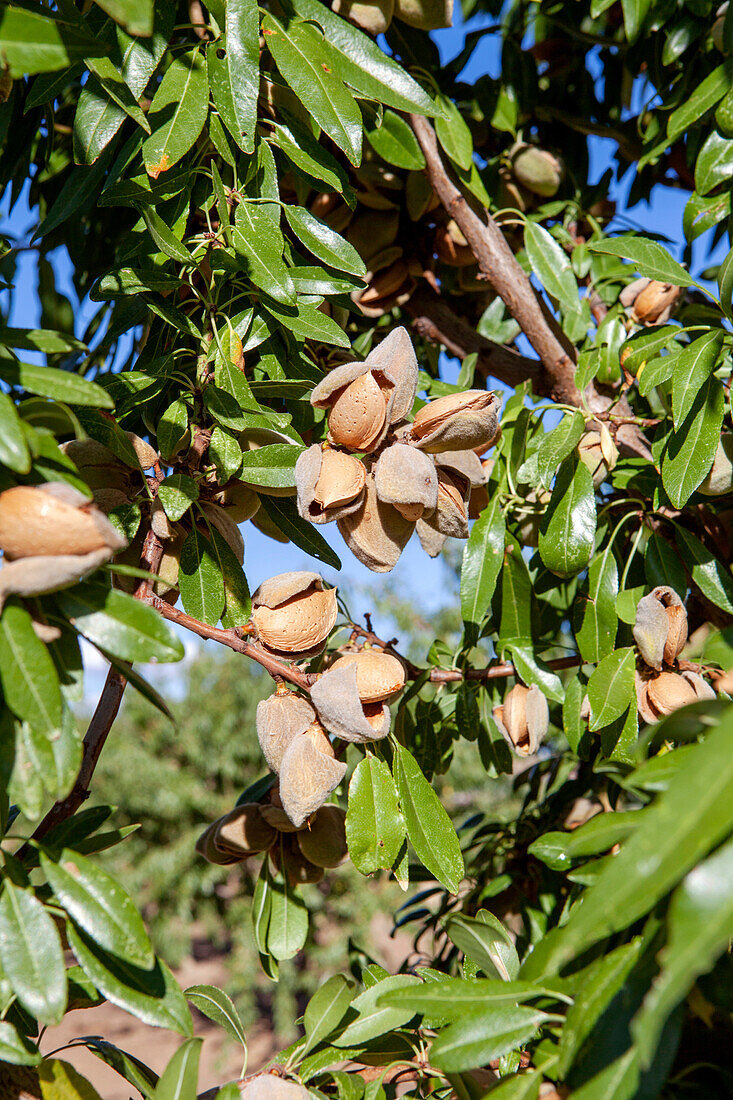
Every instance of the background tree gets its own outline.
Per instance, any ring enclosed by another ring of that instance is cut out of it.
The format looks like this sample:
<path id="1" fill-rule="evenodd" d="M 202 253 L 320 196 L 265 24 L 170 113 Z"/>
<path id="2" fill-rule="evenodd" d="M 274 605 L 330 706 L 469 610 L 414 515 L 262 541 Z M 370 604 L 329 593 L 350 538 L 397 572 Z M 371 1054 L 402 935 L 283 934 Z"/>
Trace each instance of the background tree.
<path id="1" fill-rule="evenodd" d="M 733 923 L 732 582 L 730 566 L 732 261 L 725 251 L 730 212 L 733 15 L 703 0 L 466 3 L 464 14 L 482 16 L 457 57 L 443 64 L 428 32 L 450 18 L 442 3 L 325 6 L 317 0 L 156 4 L 149 0 L 23 1 L 0 10 L 2 181 L 10 222 L 2 262 L 6 319 L 29 289 L 20 264 L 35 254 L 42 328 L 3 327 L 0 406 L 0 679 L 3 695 L 0 1075 L 9 1094 L 90 1096 L 90 1086 L 44 1045 L 43 1028 L 76 1006 L 107 1000 L 187 1038 L 160 1080 L 133 1056 L 91 1037 L 83 1040 L 147 1098 L 195 1097 L 198 1054 L 188 1001 L 244 1040 L 237 1012 L 222 990 L 180 990 L 128 896 L 94 856 L 125 838 L 104 806 L 84 803 L 128 684 L 166 715 L 168 706 L 137 666 L 182 658 L 179 626 L 259 664 L 277 685 L 256 715 L 258 739 L 271 769 L 241 793 L 201 746 L 169 741 L 164 761 L 201 759 L 201 799 L 214 778 L 238 803 L 208 822 L 189 857 L 228 867 L 258 855 L 251 926 L 263 971 L 271 980 L 308 942 L 308 887 L 330 878 L 346 852 L 358 872 L 424 885 L 399 918 L 414 925 L 417 955 L 395 976 L 355 950 L 348 975 L 333 974 L 307 1003 L 300 1037 L 269 1072 L 241 1085 L 242 1095 L 391 1097 L 403 1088 L 445 1097 L 647 1097 L 729 1092 L 730 938 Z M 329 521 L 367 568 L 388 573 L 414 533 L 431 556 L 450 538 L 463 539 L 458 637 L 449 628 L 413 655 L 349 614 L 349 598 L 305 571 L 266 580 L 251 598 L 242 562 L 249 524 L 338 570 Z M 521 806 L 451 819 L 437 793 L 462 741 L 490 785 L 510 773 Z M 681 258 L 614 215 L 615 184 L 628 173 L 630 199 L 663 203 L 664 188 L 688 191 Z M 82 638 L 110 663 L 105 685 L 82 742 L 72 715 L 82 693 Z M 49 255 L 65 248 L 86 326 L 80 332 Z M 609 170 L 595 182 L 589 165 L 595 136 L 613 150 Z M 499 75 L 462 80 L 468 65 L 491 55 Z M 455 383 L 441 376 L 440 349 L 462 361 Z"/>

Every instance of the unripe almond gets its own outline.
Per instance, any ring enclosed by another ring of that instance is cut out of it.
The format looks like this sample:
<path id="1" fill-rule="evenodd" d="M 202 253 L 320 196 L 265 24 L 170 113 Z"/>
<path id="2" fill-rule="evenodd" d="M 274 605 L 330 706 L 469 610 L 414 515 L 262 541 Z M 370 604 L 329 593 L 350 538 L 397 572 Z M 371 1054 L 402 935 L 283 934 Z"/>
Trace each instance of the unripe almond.
<path id="1" fill-rule="evenodd" d="M 157 498 L 153 501 L 151 513 L 151 527 L 156 537 L 162 541 L 167 541 L 174 538 L 176 532 L 174 527 L 167 515 L 159 498 Z"/>
<path id="2" fill-rule="evenodd" d="M 200 836 L 196 842 L 195 847 L 196 852 L 202 856 L 209 862 L 218 865 L 229 865 L 240 862 L 241 857 L 231 853 L 227 853 L 217 848 L 214 844 L 214 835 L 217 823 L 215 822 L 206 829 Z"/>
<path id="3" fill-rule="evenodd" d="M 317 866 L 324 868 L 336 868 L 347 858 L 348 852 L 345 830 L 345 811 L 339 807 L 328 804 L 321 807 L 314 815 L 307 827 L 296 834 L 296 838 L 304 857 Z"/>
<path id="4" fill-rule="evenodd" d="M 260 506 L 260 499 L 256 492 L 241 482 L 235 482 L 216 496 L 215 501 L 224 509 L 235 524 L 242 523 L 252 518 L 257 512 Z"/>
<path id="5" fill-rule="evenodd" d="M 306 652 L 323 643 L 334 626 L 338 612 L 336 589 L 323 589 L 321 577 L 312 573 L 291 573 L 280 575 L 264 582 L 254 594 L 252 619 L 255 625 L 258 638 L 269 648 L 288 653 Z"/>
<path id="6" fill-rule="evenodd" d="M 113 466 L 119 463 L 112 451 L 94 439 L 88 438 L 84 439 L 74 439 L 60 444 L 59 448 L 80 470 L 96 466 Z"/>
<path id="7" fill-rule="evenodd" d="M 440 397 L 419 410 L 411 426 L 411 434 L 421 449 L 434 453 L 482 448 L 487 449 L 495 442 L 499 434 L 498 412 L 501 405 L 501 396 L 491 391 L 473 390 Z"/>
<path id="8" fill-rule="evenodd" d="M 401 691 L 405 685 L 406 675 L 402 664 L 396 657 L 381 650 L 365 648 L 353 653 L 347 653 L 337 659 L 332 665 L 332 669 L 343 668 L 353 664 L 356 668 L 357 692 L 362 703 L 383 702 L 393 697 Z"/>
<path id="9" fill-rule="evenodd" d="M 371 570 L 377 572 L 388 572 L 393 568 L 414 529 L 414 524 L 408 520 L 393 506 L 379 501 L 374 476 L 369 472 L 366 480 L 364 500 L 356 511 L 338 521 L 338 528 L 352 553 Z"/>
<path id="10" fill-rule="evenodd" d="M 62 483 L 47 483 L 44 487 L 17 486 L 0 493 L 0 547 L 9 558 L 61 555 L 85 555 L 104 548 L 122 549 L 127 543 L 100 511 L 81 494 Z"/>
<path id="11" fill-rule="evenodd" d="M 151 469 L 159 460 L 159 454 L 150 444 L 134 433 L 129 431 L 125 433 L 135 452 L 141 467 L 144 470 Z"/>
<path id="12" fill-rule="evenodd" d="M 333 11 L 373 36 L 384 33 L 388 28 L 392 20 L 394 5 L 394 0 L 334 0 Z"/>
<path id="13" fill-rule="evenodd" d="M 545 198 L 553 197 L 559 189 L 564 173 L 564 167 L 561 161 L 549 151 L 527 144 L 519 144 L 512 155 L 512 168 L 515 178 L 520 185 L 535 194 Z"/>
<path id="14" fill-rule="evenodd" d="M 244 562 L 244 540 L 238 526 L 227 511 L 218 505 L 210 502 L 202 502 L 201 508 L 209 522 L 213 525 L 232 550 L 240 565 Z"/>
<path id="15" fill-rule="evenodd" d="M 270 848 L 276 839 L 277 833 L 275 828 L 265 820 L 262 814 L 262 807 L 256 803 L 245 803 L 235 808 L 216 822 L 213 833 L 213 843 L 215 848 L 227 855 L 232 855 L 242 859 Z"/>
<path id="16" fill-rule="evenodd" d="M 370 371 L 354 380 L 337 396 L 330 410 L 328 420 L 328 439 L 333 444 L 346 447 L 354 451 L 368 451 L 380 435 L 384 426 L 386 414 L 386 402 L 381 389 Z"/>

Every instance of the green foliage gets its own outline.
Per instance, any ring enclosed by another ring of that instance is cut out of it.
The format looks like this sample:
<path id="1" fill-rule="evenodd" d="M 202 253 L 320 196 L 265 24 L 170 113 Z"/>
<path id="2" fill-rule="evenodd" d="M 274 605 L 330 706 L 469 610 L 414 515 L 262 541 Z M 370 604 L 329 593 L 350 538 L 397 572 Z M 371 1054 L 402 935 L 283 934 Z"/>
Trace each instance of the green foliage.
<path id="1" fill-rule="evenodd" d="M 482 16 L 453 60 L 443 61 L 426 29 L 447 20 L 439 4 L 354 5 L 349 20 L 318 0 L 171 2 L 17 0 L 0 11 L 0 186 L 10 219 L 1 241 L 0 568 L 0 819 L 5 837 L 0 875 L 0 1073 L 38 1073 L 44 1095 L 92 1096 L 91 1086 L 42 1046 L 41 1029 L 74 1007 L 107 1001 L 185 1038 L 160 1080 L 130 1053 L 92 1036 L 83 1041 L 148 1100 L 195 1100 L 199 1057 L 189 1003 L 215 1019 L 244 1050 L 257 994 L 268 990 L 286 1074 L 320 1096 L 376 1100 L 396 1093 L 391 1067 L 409 1062 L 418 1089 L 439 1096 L 537 1097 L 549 1081 L 578 1098 L 727 1095 L 733 1085 L 719 1052 L 730 1045 L 732 633 L 731 252 L 715 267 L 729 229 L 733 183 L 733 14 L 701 0 L 463 1 L 464 16 Z M 265 608 L 247 579 L 247 524 L 338 571 L 342 563 L 320 525 L 331 509 L 353 554 L 376 571 L 393 565 L 413 530 L 431 554 L 450 536 L 466 539 L 446 606 L 432 624 L 385 585 L 367 590 L 370 613 L 387 610 L 407 639 L 405 687 L 368 699 L 360 680 L 337 700 L 340 739 L 297 741 L 303 772 L 266 776 L 254 734 L 257 703 L 273 690 L 260 665 L 304 696 L 346 640 L 393 651 L 346 612 L 331 640 L 305 599 L 333 599 L 312 587 Z M 682 256 L 615 213 L 613 176 L 630 170 L 629 206 L 686 188 Z M 414 884 L 395 921 L 414 933 L 416 954 L 404 973 L 387 974 L 352 930 Z M 230 956 L 231 989 L 179 988 L 171 970 L 198 934 Z M 294 832 L 292 801 L 344 767 L 318 755 L 324 747 L 346 765 L 319 838 L 318 809 Z M 305 473 L 330 452 L 350 460 L 357 486 L 326 504 Z M 111 667 L 83 742 L 73 711 L 84 698 L 83 654 L 90 644 Z M 169 620 L 239 652 L 174 671 L 186 651 Z M 26 254 L 33 260 L 41 309 L 38 327 L 19 327 Z M 502 71 L 466 84 L 464 72 L 495 37 Z M 410 422 L 426 403 L 444 397 L 453 411 L 426 436 Z M 617 168 L 590 183 L 592 139 L 612 144 Z M 266 650 L 259 605 L 286 621 L 282 649 Z M 265 839 L 249 848 L 221 830 L 251 814 Z M 52 255 L 65 248 L 80 309 L 58 287 Z M 385 488 L 378 464 L 392 447 L 409 472 Z M 486 392 L 491 376 L 506 384 L 500 433 Z M 164 701 L 138 665 L 168 664 Z M 455 384 L 444 378 L 439 347 L 464 360 Z M 312 933 L 336 924 L 346 933 L 335 946 Z M 309 643 L 296 653 L 286 634 L 297 627 Z M 365 1086 L 360 1063 L 382 1075 Z"/>

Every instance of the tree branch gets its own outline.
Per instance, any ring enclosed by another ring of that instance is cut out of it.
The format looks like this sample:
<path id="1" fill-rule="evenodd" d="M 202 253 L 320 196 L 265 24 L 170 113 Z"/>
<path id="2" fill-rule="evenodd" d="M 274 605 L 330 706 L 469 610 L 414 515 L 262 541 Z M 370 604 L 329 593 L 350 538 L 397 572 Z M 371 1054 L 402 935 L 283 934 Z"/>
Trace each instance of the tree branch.
<path id="1" fill-rule="evenodd" d="M 426 173 L 435 192 L 447 211 L 459 226 L 474 254 L 479 266 L 519 324 L 540 358 L 548 378 L 548 393 L 557 400 L 580 406 L 580 395 L 575 384 L 575 364 L 556 331 L 552 319 L 546 316 L 527 276 L 519 264 L 493 218 L 488 213 L 483 221 L 468 204 L 445 170 L 433 127 L 425 117 L 410 115 L 410 122 L 426 159 Z"/>
<path id="2" fill-rule="evenodd" d="M 449 353 L 462 360 L 468 355 L 474 353 L 478 354 L 477 372 L 483 377 L 492 376 L 511 386 L 516 386 L 527 380 L 532 380 L 533 392 L 539 396 L 547 396 L 543 391 L 545 379 L 539 362 L 482 336 L 466 322 L 456 315 L 445 300 L 424 284 L 412 296 L 403 308 L 413 316 L 413 327 L 424 338 L 444 346 Z"/>

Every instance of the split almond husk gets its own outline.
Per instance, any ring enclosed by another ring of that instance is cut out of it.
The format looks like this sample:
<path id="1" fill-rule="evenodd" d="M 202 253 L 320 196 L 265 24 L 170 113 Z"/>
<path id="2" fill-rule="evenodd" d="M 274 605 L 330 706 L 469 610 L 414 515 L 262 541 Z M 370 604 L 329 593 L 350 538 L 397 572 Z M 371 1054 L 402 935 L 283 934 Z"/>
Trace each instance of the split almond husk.
<path id="1" fill-rule="evenodd" d="M 599 487 L 615 467 L 618 460 L 618 450 L 611 436 L 607 425 L 603 424 L 599 431 L 594 430 L 586 431 L 578 444 L 577 448 L 580 459 L 589 470 L 595 487 Z"/>
<path id="2" fill-rule="evenodd" d="M 342 780 L 346 771 L 346 764 L 334 758 L 332 748 L 322 729 L 315 724 L 310 730 L 293 740 L 284 755 L 281 763 L 279 794 L 283 809 L 294 826 L 298 828 L 319 809 Z M 330 756 L 319 748 L 326 741 L 331 751 Z"/>
<path id="3" fill-rule="evenodd" d="M 374 572 L 389 572 L 397 562 L 414 529 L 414 523 L 408 520 L 392 505 L 384 503 L 378 498 L 374 476 L 368 471 L 366 480 L 364 500 L 355 512 L 338 521 L 338 527 L 348 547 L 361 562 Z"/>
<path id="4" fill-rule="evenodd" d="M 338 806 L 326 804 L 317 811 L 307 826 L 296 834 L 296 838 L 304 857 L 312 863 L 321 868 L 335 868 L 344 862 L 348 855 L 345 827 L 345 811 Z"/>
<path id="5" fill-rule="evenodd" d="M 549 729 L 549 710 L 546 698 L 535 684 L 528 688 L 521 684 L 516 684 L 507 694 L 502 705 L 493 708 L 493 716 L 500 731 L 511 748 L 520 756 L 534 756 Z"/>
<path id="6" fill-rule="evenodd" d="M 683 288 L 676 285 L 642 277 L 627 285 L 619 296 L 620 303 L 629 310 L 632 320 L 645 325 L 660 325 L 669 320 L 683 292 Z"/>
<path id="7" fill-rule="evenodd" d="M 0 493 L 0 547 L 9 559 L 44 556 L 86 555 L 104 548 L 113 552 L 125 548 L 127 542 L 99 509 L 82 494 L 66 483 L 54 482 L 39 486 L 17 486 Z"/>
<path id="8" fill-rule="evenodd" d="M 289 690 L 279 691 L 258 703 L 256 714 L 256 727 L 259 743 L 266 761 L 271 770 L 278 774 L 283 755 L 294 738 L 304 732 L 316 718 L 315 710 L 303 696 Z"/>
<path id="9" fill-rule="evenodd" d="M 160 457 L 158 452 L 147 442 L 133 432 L 129 431 L 125 433 L 134 450 L 141 468 L 143 471 L 149 469 L 156 465 Z"/>
<path id="10" fill-rule="evenodd" d="M 244 563 L 244 540 L 237 524 L 226 510 L 213 502 L 202 502 L 201 508 L 208 521 L 213 525 L 232 550 L 240 565 Z"/>
<path id="11" fill-rule="evenodd" d="M 389 707 L 382 702 L 363 704 L 359 696 L 356 663 L 348 662 L 338 667 L 334 665 L 312 685 L 311 698 L 323 726 L 331 733 L 346 741 L 362 743 L 380 739 L 389 733 L 391 715 Z M 369 708 L 368 714 L 365 707 Z"/>
<path id="12" fill-rule="evenodd" d="M 710 685 L 696 672 L 688 671 L 680 673 L 663 671 L 654 675 L 645 676 L 637 672 L 636 677 L 637 700 L 639 713 L 643 720 L 649 723 L 653 723 L 682 707 L 700 700 L 715 698 L 715 693 Z"/>
<path id="13" fill-rule="evenodd" d="M 501 396 L 493 391 L 471 390 L 438 398 L 419 410 L 412 424 L 411 434 L 418 447 L 431 453 L 466 450 L 487 449 L 497 440 L 500 431 L 498 417 L 501 404 Z"/>
<path id="14" fill-rule="evenodd" d="M 286 653 L 305 653 L 324 643 L 335 623 L 338 612 L 336 589 L 324 589 L 322 579 L 318 574 L 304 571 L 282 574 L 265 581 L 255 592 L 252 599 L 252 617 L 258 638 L 267 648 Z"/>
<path id="15" fill-rule="evenodd" d="M 227 855 L 233 855 L 241 859 L 268 850 L 276 840 L 277 830 L 262 816 L 262 807 L 257 803 L 245 803 L 235 808 L 216 822 L 213 833 L 213 843 L 215 848 Z"/>
<path id="16" fill-rule="evenodd" d="M 686 643 L 688 632 L 687 614 L 679 595 L 669 586 L 659 586 L 638 602 L 633 632 L 634 637 L 643 660 L 652 668 L 661 670 L 663 664 L 673 665 Z"/>
<path id="17" fill-rule="evenodd" d="M 322 448 L 320 444 L 314 444 L 301 453 L 296 463 L 295 472 L 298 511 L 302 518 L 317 524 L 332 522 L 357 510 L 362 502 L 365 490 L 366 470 L 362 462 L 352 455 L 328 447 Z"/>
<path id="18" fill-rule="evenodd" d="M 368 452 L 382 436 L 386 421 L 387 403 L 382 389 L 372 373 L 367 371 L 344 388 L 335 398 L 330 408 L 328 420 L 328 440 L 333 444 L 355 451 Z"/>
<path id="19" fill-rule="evenodd" d="M 355 652 L 347 653 L 337 659 L 330 668 L 333 670 L 353 665 L 356 670 L 356 680 L 357 692 L 362 703 L 383 702 L 392 698 L 404 688 L 406 679 L 404 666 L 398 658 L 379 649 L 363 648 Z"/>
<path id="20" fill-rule="evenodd" d="M 434 460 L 428 455 L 414 447 L 401 443 L 395 443 L 383 451 L 375 465 L 374 474 L 376 492 L 380 501 L 394 506 L 407 521 L 416 522 L 425 513 L 431 514 L 437 506 L 438 480 Z"/>

